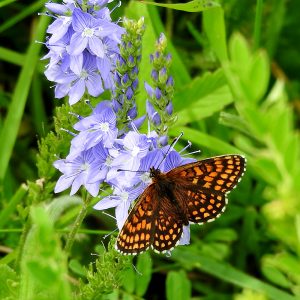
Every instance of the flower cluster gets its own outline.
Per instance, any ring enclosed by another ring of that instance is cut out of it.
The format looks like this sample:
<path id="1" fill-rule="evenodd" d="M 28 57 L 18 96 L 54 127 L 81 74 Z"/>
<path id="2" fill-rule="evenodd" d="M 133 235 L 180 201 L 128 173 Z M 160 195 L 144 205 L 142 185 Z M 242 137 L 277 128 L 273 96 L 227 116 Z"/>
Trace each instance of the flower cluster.
<path id="1" fill-rule="evenodd" d="M 75 194 L 82 185 L 94 198 L 98 195 L 102 184 L 108 185 L 112 188 L 112 193 L 97 203 L 94 208 L 100 210 L 114 207 L 118 229 L 122 227 L 127 217 L 131 205 L 151 182 L 149 171 L 151 167 L 158 168 L 163 172 L 195 160 L 183 157 L 167 144 L 167 127 L 173 119 L 171 98 L 173 91 L 173 79 L 168 74 L 168 68 L 171 62 L 170 56 L 163 53 L 166 45 L 165 37 L 161 35 L 156 46 L 156 52 L 151 58 L 153 66 L 152 76 L 155 89 L 146 84 L 146 90 L 149 95 L 147 110 L 149 121 L 149 128 L 147 134 L 143 134 L 138 131 L 146 116 L 136 119 L 137 111 L 135 100 L 138 83 L 138 64 L 141 59 L 141 43 L 144 30 L 143 18 L 136 22 L 124 18 L 123 22 L 126 32 L 117 25 L 110 22 L 109 11 L 105 6 L 108 1 L 95 1 L 101 9 L 93 12 L 88 10 L 84 12 L 68 2 L 66 5 L 48 4 L 48 8 L 57 14 L 61 12 L 65 17 L 59 17 L 52 25 L 48 31 L 52 36 L 48 42 L 50 63 L 45 74 L 56 82 L 56 93 L 62 97 L 69 94 L 71 104 L 77 102 L 83 95 L 86 87 L 90 95 L 95 95 L 105 87 L 111 90 L 113 96 L 112 101 L 107 100 L 99 103 L 86 118 L 78 115 L 78 121 L 73 127 L 77 132 L 71 142 L 70 152 L 66 158 L 57 160 L 53 165 L 63 174 L 56 183 L 55 193 L 71 188 L 71 195 Z M 181 244 L 189 243 L 189 230 L 186 226 Z M 58 56 L 53 45 L 58 42 L 64 45 L 63 50 Z M 64 34 L 55 32 L 61 27 L 65 30 Z M 120 50 L 116 49 L 121 37 Z M 154 130 L 150 130 L 150 123 L 154 126 Z M 156 121 L 156 113 L 160 119 Z M 116 67 L 112 73 L 112 66 Z M 76 74 L 80 75 L 75 79 Z"/>
<path id="2" fill-rule="evenodd" d="M 118 227 L 121 228 L 128 214 L 129 207 L 136 198 L 141 194 L 151 181 L 149 174 L 150 167 L 160 168 L 161 171 L 166 172 L 177 166 L 185 164 L 194 160 L 187 158 L 183 158 L 174 150 L 169 151 L 165 159 L 164 157 L 169 146 L 159 148 L 159 137 L 155 131 L 150 131 L 146 134 L 142 134 L 135 130 L 130 131 L 118 138 L 118 129 L 116 126 L 116 115 L 112 107 L 112 103 L 108 101 L 104 101 L 97 105 L 90 116 L 80 119 L 73 127 L 80 132 L 72 140 L 70 152 L 66 159 L 57 160 L 54 165 L 63 174 L 58 181 L 55 188 L 55 192 L 60 192 L 71 187 L 71 195 L 75 194 L 81 186 L 84 186 L 90 194 L 94 197 L 98 195 L 101 183 L 105 182 L 111 186 L 113 190 L 112 195 L 101 200 L 95 207 L 95 209 L 105 209 L 111 207 L 116 207 L 116 218 Z"/>
<path id="3" fill-rule="evenodd" d="M 150 60 L 153 66 L 151 76 L 153 83 L 153 87 L 146 82 L 145 83 L 145 88 L 149 97 L 146 103 L 146 107 L 148 116 L 155 129 L 161 137 L 167 136 L 168 127 L 173 124 L 176 120 L 176 116 L 173 116 L 173 106 L 171 101 L 173 97 L 174 89 L 174 81 L 172 76 L 168 74 L 172 59 L 170 54 L 165 54 L 165 50 L 167 45 L 167 41 L 165 35 L 161 34 L 156 44 L 156 49 L 155 53 L 151 55 Z"/>
<path id="4" fill-rule="evenodd" d="M 71 105 L 77 102 L 83 97 L 85 92 L 94 97 L 99 96 L 106 89 L 113 89 L 113 72 L 119 52 L 118 44 L 120 43 L 122 34 L 126 31 L 122 27 L 112 22 L 110 16 L 110 11 L 106 6 L 108 2 L 112 2 L 112 0 L 77 1 L 69 1 L 65 0 L 63 5 L 50 2 L 46 4 L 47 9 L 51 11 L 55 20 L 48 28 L 47 33 L 51 35 L 46 44 L 50 52 L 44 58 L 49 60 L 45 73 L 48 80 L 55 82 L 55 97 L 58 98 L 69 96 L 69 102 Z"/>
<path id="5" fill-rule="evenodd" d="M 120 127 L 129 120 L 135 119 L 137 115 L 136 101 L 135 100 L 139 82 L 138 77 L 139 70 L 138 65 L 141 60 L 142 37 L 145 29 L 144 24 L 144 17 L 136 21 L 125 18 L 123 20 L 123 25 L 127 32 L 122 37 L 122 42 L 120 45 L 120 56 L 118 57 L 115 78 L 115 83 L 116 87 L 113 99 L 114 106 L 118 116 L 118 126 Z"/>

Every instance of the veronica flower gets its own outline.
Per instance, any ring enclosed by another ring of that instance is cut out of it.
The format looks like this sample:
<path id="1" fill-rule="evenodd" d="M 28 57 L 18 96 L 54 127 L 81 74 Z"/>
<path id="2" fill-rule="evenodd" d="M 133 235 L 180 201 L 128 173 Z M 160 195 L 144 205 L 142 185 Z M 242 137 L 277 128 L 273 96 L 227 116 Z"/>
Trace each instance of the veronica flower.
<path id="1" fill-rule="evenodd" d="M 68 31 L 72 23 L 72 17 L 70 16 L 60 16 L 51 24 L 50 24 L 47 30 L 47 33 L 52 34 L 52 35 L 48 41 L 49 44 L 51 45 L 55 45 L 58 41 L 64 37 L 64 36 Z"/>
<path id="2" fill-rule="evenodd" d="M 99 187 L 101 180 L 93 181 L 93 175 L 95 172 L 94 168 L 97 168 L 101 162 L 100 162 L 98 158 L 94 155 L 92 150 L 86 150 L 88 151 L 83 151 L 80 155 L 73 159 L 61 159 L 54 162 L 54 166 L 63 174 L 59 179 L 56 184 L 54 192 L 57 193 L 67 189 L 71 186 L 70 196 L 76 193 L 82 185 L 83 185 L 92 196 L 96 197 L 99 191 Z"/>
<path id="3" fill-rule="evenodd" d="M 95 113 L 90 116 L 83 118 L 78 122 L 74 125 L 74 129 L 80 131 L 78 135 L 72 140 L 71 145 L 70 153 L 68 158 L 72 158 L 82 151 L 89 149 L 95 146 L 102 141 L 104 147 L 111 148 L 117 136 L 118 130 L 116 127 L 116 116 L 112 108 L 108 107 L 97 113 Z"/>
<path id="4" fill-rule="evenodd" d="M 114 207 L 116 208 L 115 213 L 118 228 L 121 229 L 128 215 L 128 211 L 132 202 L 133 201 L 138 198 L 139 194 L 139 191 L 135 190 L 134 188 L 122 187 L 115 187 L 112 195 L 108 196 L 104 198 L 94 206 L 94 209 L 98 210 L 102 210 Z"/>
<path id="5" fill-rule="evenodd" d="M 96 66 L 96 58 L 92 56 L 87 52 L 85 52 L 77 57 L 73 57 L 70 61 L 70 70 L 68 74 L 62 72 L 61 68 L 57 68 L 57 73 L 54 80 L 58 83 L 56 89 L 56 97 L 60 98 L 64 96 L 69 95 L 69 102 L 71 105 L 74 104 L 80 100 L 84 94 L 86 90 L 91 95 L 95 97 L 100 95 L 104 90 L 102 86 L 102 79 L 100 75 Z M 58 93 L 62 89 L 66 92 L 61 94 Z"/>
<path id="6" fill-rule="evenodd" d="M 51 35 L 46 44 L 49 49 L 49 53 L 43 59 L 50 58 L 50 62 L 47 66 L 45 73 L 48 80 L 55 82 L 55 97 L 58 98 L 69 96 L 69 102 L 71 105 L 79 101 L 83 96 L 85 92 L 94 97 L 98 96 L 106 89 L 113 89 L 113 84 L 112 73 L 115 68 L 117 55 L 119 54 L 118 44 L 122 34 L 126 31 L 121 27 L 111 21 L 109 9 L 105 6 L 109 1 L 89 1 L 89 3 L 85 3 L 87 12 L 83 12 L 80 8 L 75 7 L 75 1 L 69 1 L 65 4 L 61 5 L 49 3 L 45 6 L 55 14 L 55 21 L 49 26 L 47 32 Z"/>
<path id="7" fill-rule="evenodd" d="M 94 147 L 90 149 L 93 151 L 93 156 L 97 157 L 97 167 L 96 164 L 92 170 L 91 169 L 89 182 L 92 183 L 99 181 L 102 182 L 106 179 L 107 175 L 108 172 L 111 166 L 111 163 L 112 159 L 107 148 L 105 148 L 102 142 L 100 142 Z"/>
<path id="8" fill-rule="evenodd" d="M 173 150 L 169 152 L 164 161 L 164 163 L 161 168 L 161 171 L 166 172 L 167 172 L 179 166 L 184 165 L 188 163 L 195 162 L 196 160 L 192 158 L 183 158 L 177 151 Z M 164 154 L 165 153 L 168 151 L 169 151 L 169 146 L 165 146 L 163 149 Z"/>
<path id="9" fill-rule="evenodd" d="M 120 41 L 118 36 L 124 33 L 124 29 L 113 23 L 106 20 L 94 18 L 91 14 L 83 12 L 82 10 L 75 8 L 73 12 L 72 26 L 75 32 L 71 39 L 70 44 L 69 53 L 72 55 L 78 55 L 83 52 L 84 48 L 88 48 L 92 54 L 102 58 L 104 57 L 105 53 L 104 45 L 102 39 L 109 36 L 118 43 Z"/>
<path id="10" fill-rule="evenodd" d="M 141 159 L 146 156 L 149 150 L 150 144 L 149 140 L 145 134 L 140 134 L 134 131 L 129 131 L 126 135 L 122 140 L 115 141 L 123 146 L 123 150 L 120 151 L 120 155 L 113 160 L 113 166 L 123 169 L 134 171 L 138 169 L 140 164 Z M 131 177 L 130 173 L 128 176 Z"/>

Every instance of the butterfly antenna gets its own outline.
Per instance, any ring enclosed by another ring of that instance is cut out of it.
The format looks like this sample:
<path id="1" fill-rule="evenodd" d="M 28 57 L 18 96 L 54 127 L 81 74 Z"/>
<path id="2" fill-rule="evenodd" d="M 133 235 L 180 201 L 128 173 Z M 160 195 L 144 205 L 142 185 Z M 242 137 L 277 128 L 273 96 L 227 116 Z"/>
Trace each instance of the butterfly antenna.
<path id="1" fill-rule="evenodd" d="M 198 150 L 191 152 L 183 154 L 184 155 L 180 155 L 183 157 L 188 156 L 194 154 L 201 153 L 201 150 Z"/>
<path id="2" fill-rule="evenodd" d="M 114 229 L 114 230 L 104 236 L 103 237 L 103 241 L 105 239 L 116 231 L 117 231 L 117 228 Z"/>
<path id="3" fill-rule="evenodd" d="M 102 212 L 103 214 L 108 216 L 114 219 L 115 221 L 116 219 L 116 218 L 108 213 L 107 213 L 103 211 Z"/>
<path id="4" fill-rule="evenodd" d="M 183 132 L 181 132 L 179 136 L 173 140 L 169 147 L 167 151 L 164 155 L 162 161 L 160 163 L 157 168 L 159 169 L 159 168 L 164 160 L 165 160 L 170 151 L 174 148 L 175 145 L 178 141 L 183 135 Z"/>
<path id="5" fill-rule="evenodd" d="M 131 170 L 121 169 L 117 169 L 117 172 L 125 171 L 126 172 L 131 172 L 138 173 L 140 172 L 143 173 L 147 171 L 139 170 Z"/>
<path id="6" fill-rule="evenodd" d="M 192 145 L 192 144 L 189 140 L 187 144 L 182 150 L 179 151 L 179 155 L 180 154 L 186 150 L 186 149 L 191 147 Z"/>

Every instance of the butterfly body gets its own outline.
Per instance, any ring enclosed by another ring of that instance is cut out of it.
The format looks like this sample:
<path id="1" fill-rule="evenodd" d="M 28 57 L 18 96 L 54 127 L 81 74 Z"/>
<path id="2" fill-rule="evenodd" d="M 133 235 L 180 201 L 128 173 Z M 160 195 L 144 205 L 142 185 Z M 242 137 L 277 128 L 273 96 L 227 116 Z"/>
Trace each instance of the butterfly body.
<path id="1" fill-rule="evenodd" d="M 192 223 L 203 224 L 201 223 L 212 221 L 220 215 L 225 209 L 227 202 L 226 194 L 235 187 L 243 174 L 245 169 L 245 158 L 239 155 L 228 155 L 224 156 L 219 156 L 202 160 L 177 167 L 165 173 L 154 167 L 150 168 L 150 175 L 152 182 L 145 190 L 139 198 L 130 213 L 117 238 L 116 249 L 124 254 L 137 254 L 143 252 L 151 247 L 157 252 L 165 252 L 172 249 L 177 244 L 181 237 L 183 232 L 183 226 Z"/>

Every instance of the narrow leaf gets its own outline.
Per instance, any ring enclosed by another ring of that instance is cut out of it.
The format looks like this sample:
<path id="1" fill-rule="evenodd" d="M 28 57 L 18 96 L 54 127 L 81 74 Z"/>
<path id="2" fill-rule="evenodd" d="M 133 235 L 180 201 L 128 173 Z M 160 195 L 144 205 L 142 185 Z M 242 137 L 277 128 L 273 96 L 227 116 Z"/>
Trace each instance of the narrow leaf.
<path id="1" fill-rule="evenodd" d="M 210 0 L 195 0 L 186 3 L 168 4 L 151 2 L 147 1 L 139 1 L 146 4 L 148 4 L 163 7 L 171 9 L 184 11 L 189 12 L 199 12 L 207 10 L 216 7 L 220 6 L 218 3 Z"/>

